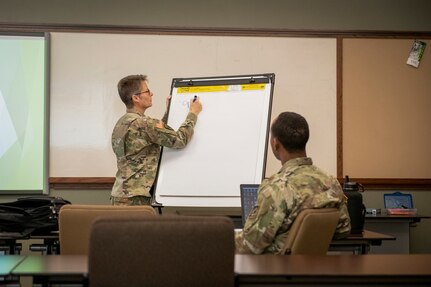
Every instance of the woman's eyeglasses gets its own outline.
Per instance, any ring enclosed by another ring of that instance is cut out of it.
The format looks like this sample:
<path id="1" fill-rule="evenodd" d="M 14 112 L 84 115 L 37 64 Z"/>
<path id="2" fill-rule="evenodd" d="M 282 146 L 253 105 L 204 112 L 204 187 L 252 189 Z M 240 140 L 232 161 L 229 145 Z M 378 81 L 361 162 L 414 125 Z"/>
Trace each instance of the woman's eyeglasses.
<path id="1" fill-rule="evenodd" d="M 148 90 L 136 93 L 133 95 L 137 95 L 138 96 L 142 94 L 149 93 L 150 95 L 151 91 L 149 89 Z"/>

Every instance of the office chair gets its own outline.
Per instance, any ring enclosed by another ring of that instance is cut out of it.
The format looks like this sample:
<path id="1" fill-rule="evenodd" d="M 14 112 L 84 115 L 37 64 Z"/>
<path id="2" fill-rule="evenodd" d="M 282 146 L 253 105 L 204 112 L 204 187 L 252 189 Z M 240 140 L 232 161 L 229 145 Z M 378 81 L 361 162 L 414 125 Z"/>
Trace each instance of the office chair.
<path id="1" fill-rule="evenodd" d="M 335 208 L 323 208 L 319 209 L 305 209 L 300 212 L 294 221 L 291 228 L 288 233 L 286 240 L 286 250 L 285 254 L 295 254 L 318 255 L 324 255 L 327 253 L 330 244 L 335 232 L 340 216 L 340 212 Z"/>
<path id="2" fill-rule="evenodd" d="M 89 261 L 89 287 L 116 287 L 121 286 L 136 287 L 140 286 L 151 287 L 161 286 L 165 287 L 184 286 L 190 287 L 215 286 L 225 287 L 234 286 L 234 227 L 232 222 L 229 218 L 216 216 L 196 216 L 162 215 L 141 220 L 137 217 L 123 218 L 106 217 L 97 219 L 93 225 L 90 238 Z"/>
<path id="3" fill-rule="evenodd" d="M 79 255 L 88 255 L 89 236 L 92 223 L 97 217 L 109 215 L 114 216 L 130 216 L 134 215 L 145 216 L 155 216 L 156 214 L 155 210 L 150 206 L 122 206 L 100 205 L 78 205 L 73 204 L 64 206 L 60 209 L 59 218 L 59 230 L 60 254 Z"/>

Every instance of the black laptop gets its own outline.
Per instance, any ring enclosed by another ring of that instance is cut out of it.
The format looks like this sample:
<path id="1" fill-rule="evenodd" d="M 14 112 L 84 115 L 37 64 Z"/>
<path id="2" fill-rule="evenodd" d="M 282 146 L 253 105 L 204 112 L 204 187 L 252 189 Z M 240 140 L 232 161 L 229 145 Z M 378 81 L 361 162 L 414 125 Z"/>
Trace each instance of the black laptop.
<path id="1" fill-rule="evenodd" d="M 242 224 L 243 227 L 245 223 L 248 216 L 252 210 L 255 206 L 257 201 L 257 195 L 259 187 L 259 184 L 241 184 L 240 187 L 241 208 Z"/>

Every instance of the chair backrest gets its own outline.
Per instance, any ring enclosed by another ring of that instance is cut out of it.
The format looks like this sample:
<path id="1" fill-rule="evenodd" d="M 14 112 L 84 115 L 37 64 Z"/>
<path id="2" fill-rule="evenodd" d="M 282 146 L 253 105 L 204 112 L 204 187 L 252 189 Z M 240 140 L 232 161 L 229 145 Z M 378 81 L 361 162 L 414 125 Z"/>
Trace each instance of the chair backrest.
<path id="1" fill-rule="evenodd" d="M 330 243 L 334 235 L 340 216 L 340 212 L 335 208 L 322 208 L 320 209 L 305 209 L 300 212 L 294 221 L 291 228 L 288 233 L 286 240 L 286 254 L 325 255 L 329 248 Z"/>
<path id="2" fill-rule="evenodd" d="M 84 255 L 88 254 L 89 238 L 91 226 L 95 219 L 100 216 L 112 215 L 119 216 L 129 216 L 133 215 L 148 216 L 155 216 L 156 214 L 155 210 L 149 206 L 122 206 L 100 205 L 78 205 L 72 204 L 63 206 L 60 210 L 59 217 L 59 230 L 60 252 L 62 254 L 79 255 Z"/>
<path id="3" fill-rule="evenodd" d="M 111 287 L 124 286 L 133 287 L 142 286 L 151 287 L 158 286 L 169 287 L 188 286 L 186 287 L 216 286 L 225 287 L 234 286 L 234 226 L 230 218 L 215 216 L 184 216 L 163 215 L 144 219 L 143 221 L 138 218 L 112 218 L 106 217 L 97 219 L 92 228 L 90 239 L 89 262 L 89 286 L 94 287 Z"/>

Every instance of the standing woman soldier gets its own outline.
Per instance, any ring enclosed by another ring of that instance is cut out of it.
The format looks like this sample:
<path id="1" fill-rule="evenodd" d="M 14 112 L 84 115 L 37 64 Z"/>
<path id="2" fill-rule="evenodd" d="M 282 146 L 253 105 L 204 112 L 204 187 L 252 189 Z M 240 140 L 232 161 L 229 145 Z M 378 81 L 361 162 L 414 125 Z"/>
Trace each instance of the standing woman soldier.
<path id="1" fill-rule="evenodd" d="M 146 110 L 152 106 L 152 99 L 153 95 L 148 86 L 147 76 L 141 75 L 129 75 L 119 81 L 118 86 L 119 96 L 126 106 L 126 113 L 117 121 L 112 134 L 112 147 L 117 159 L 117 168 L 116 179 L 111 194 L 111 205 L 151 205 L 153 190 L 153 186 L 158 168 L 161 146 L 178 149 L 184 148 L 192 137 L 198 116 L 202 109 L 202 105 L 199 99 L 191 100 L 189 112 L 185 120 L 178 130 L 174 130 L 166 124 L 167 114 L 166 112 L 162 120 L 153 119 L 144 114 Z"/>

